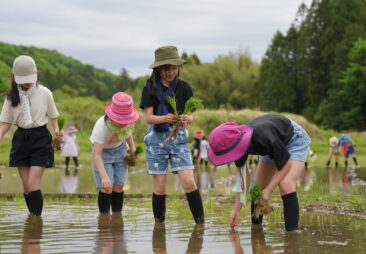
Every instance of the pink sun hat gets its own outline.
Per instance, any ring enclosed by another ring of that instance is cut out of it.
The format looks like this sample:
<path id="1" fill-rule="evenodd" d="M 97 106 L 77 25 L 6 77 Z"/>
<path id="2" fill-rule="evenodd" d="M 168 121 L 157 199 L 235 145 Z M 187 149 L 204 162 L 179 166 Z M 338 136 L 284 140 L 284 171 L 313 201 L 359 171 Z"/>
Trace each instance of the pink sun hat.
<path id="1" fill-rule="evenodd" d="M 109 119 L 119 124 L 129 124 L 134 122 L 138 120 L 139 118 L 139 113 L 137 109 L 133 106 L 133 98 L 126 93 L 122 92 L 117 92 L 117 93 L 113 95 L 111 103 L 107 104 L 105 108 L 105 112 Z"/>
<path id="2" fill-rule="evenodd" d="M 209 140 L 208 158 L 214 165 L 219 166 L 239 159 L 246 153 L 252 138 L 253 131 L 249 126 L 245 125 L 240 125 L 234 122 L 227 122 L 218 126 L 210 133 Z"/>
<path id="3" fill-rule="evenodd" d="M 76 133 L 78 131 L 75 126 L 69 126 L 66 132 L 68 134 Z"/>

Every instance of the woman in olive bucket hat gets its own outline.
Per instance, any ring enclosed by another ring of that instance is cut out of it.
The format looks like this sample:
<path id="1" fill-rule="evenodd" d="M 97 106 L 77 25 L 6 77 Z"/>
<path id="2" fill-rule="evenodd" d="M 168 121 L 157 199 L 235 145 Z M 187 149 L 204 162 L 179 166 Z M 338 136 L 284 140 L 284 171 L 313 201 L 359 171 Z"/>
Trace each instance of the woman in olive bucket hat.
<path id="1" fill-rule="evenodd" d="M 181 59 L 175 46 L 164 46 L 159 48 L 155 52 L 155 62 L 148 67 L 153 69 L 151 76 L 147 81 L 143 89 L 140 106 L 144 111 L 146 122 L 150 125 L 147 130 L 144 140 L 146 147 L 146 155 L 148 167 L 148 173 L 153 176 L 153 191 L 152 204 L 155 221 L 160 222 L 165 222 L 167 177 L 168 167 L 168 163 L 170 160 L 171 169 L 173 173 L 177 173 L 188 200 L 189 206 L 196 223 L 200 224 L 204 223 L 204 215 L 202 202 L 200 193 L 195 182 L 193 171 L 194 167 L 192 162 L 188 145 L 188 131 L 184 128 L 179 129 L 178 136 L 176 140 L 165 141 L 172 132 L 172 126 L 176 121 L 173 113 L 173 109 L 166 101 L 166 97 L 175 97 L 179 114 L 183 113 L 185 103 L 193 94 L 191 86 L 186 82 L 178 78 L 181 65 L 185 63 L 185 60 Z M 194 119 L 190 111 L 187 115 L 181 115 L 180 119 L 184 126 L 191 123 Z"/>
<path id="2" fill-rule="evenodd" d="M 296 192 L 296 183 L 304 168 L 309 146 L 311 139 L 302 127 L 285 116 L 277 115 L 264 115 L 254 119 L 245 125 L 240 125 L 233 122 L 224 123 L 214 129 L 211 133 L 209 139 L 210 147 L 208 153 L 209 160 L 216 166 L 222 165 L 234 161 L 238 167 L 237 186 L 233 189 L 238 193 L 230 217 L 230 226 L 236 226 L 239 222 L 239 215 L 245 199 L 242 199 L 240 193 L 245 193 L 246 188 L 242 170 L 247 160 L 248 154 L 260 155 L 260 158 L 255 177 L 255 183 L 261 186 L 263 190 L 262 200 L 260 202 L 263 206 L 267 203 L 274 189 L 279 186 L 283 202 L 286 231 L 298 230 L 299 212 L 299 205 Z M 261 225 L 263 216 L 261 216 L 257 219 L 252 216 L 252 223 Z M 251 205 L 252 214 L 254 209 L 254 202 Z"/>

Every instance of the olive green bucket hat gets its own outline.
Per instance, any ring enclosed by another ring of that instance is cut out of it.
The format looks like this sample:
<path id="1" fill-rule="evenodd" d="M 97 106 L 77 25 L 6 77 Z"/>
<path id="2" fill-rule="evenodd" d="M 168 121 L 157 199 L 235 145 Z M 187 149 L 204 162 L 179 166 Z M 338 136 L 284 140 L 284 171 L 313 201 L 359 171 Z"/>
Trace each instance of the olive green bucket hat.
<path id="1" fill-rule="evenodd" d="M 149 68 L 153 69 L 160 66 L 165 65 L 178 65 L 178 66 L 183 64 L 186 62 L 185 60 L 180 58 L 177 48 L 174 46 L 162 46 L 155 50 L 155 59 L 154 63 L 149 66 Z"/>

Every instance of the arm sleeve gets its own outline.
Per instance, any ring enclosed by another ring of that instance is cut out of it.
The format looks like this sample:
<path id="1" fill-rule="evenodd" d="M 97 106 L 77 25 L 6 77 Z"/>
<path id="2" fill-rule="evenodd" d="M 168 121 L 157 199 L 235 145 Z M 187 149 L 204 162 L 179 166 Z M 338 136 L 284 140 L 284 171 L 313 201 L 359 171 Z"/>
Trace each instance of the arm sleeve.
<path id="1" fill-rule="evenodd" d="M 101 144 L 105 144 L 105 142 L 107 135 L 107 131 L 104 130 L 103 126 L 100 125 L 98 120 L 93 129 L 92 133 L 89 140 L 92 144 L 96 143 Z"/>
<path id="2" fill-rule="evenodd" d="M 9 123 L 13 123 L 12 110 L 12 108 L 10 102 L 7 98 L 5 98 L 1 113 L 0 118 L 0 122 Z"/>
<path id="3" fill-rule="evenodd" d="M 145 85 L 142 91 L 141 99 L 140 104 L 140 108 L 143 109 L 146 107 L 150 107 L 153 106 L 153 97 L 148 93 L 148 89 Z"/>
<path id="4" fill-rule="evenodd" d="M 59 114 L 54 101 L 53 96 L 51 91 L 49 91 L 48 96 L 48 104 L 47 113 L 48 117 L 50 117 L 52 119 L 56 118 Z"/>

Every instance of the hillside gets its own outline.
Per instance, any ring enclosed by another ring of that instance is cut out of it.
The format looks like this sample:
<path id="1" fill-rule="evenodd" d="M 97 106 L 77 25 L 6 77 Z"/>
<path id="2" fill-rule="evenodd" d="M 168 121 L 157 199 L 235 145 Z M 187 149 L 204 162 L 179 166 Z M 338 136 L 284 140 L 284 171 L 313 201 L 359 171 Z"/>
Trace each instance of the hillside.
<path id="1" fill-rule="evenodd" d="M 40 83 L 44 84 L 53 91 L 60 90 L 71 95 L 78 96 L 94 96 L 102 100 L 110 99 L 111 94 L 117 91 L 125 90 L 132 84 L 132 80 L 128 78 L 128 74 L 125 70 L 121 76 L 112 73 L 101 69 L 96 68 L 90 65 L 82 63 L 74 58 L 63 55 L 55 50 L 43 49 L 35 47 L 16 45 L 0 42 L 0 93 L 8 89 L 11 76 L 11 70 L 14 59 L 20 55 L 28 55 L 33 57 L 36 61 L 39 73 L 39 79 Z"/>

